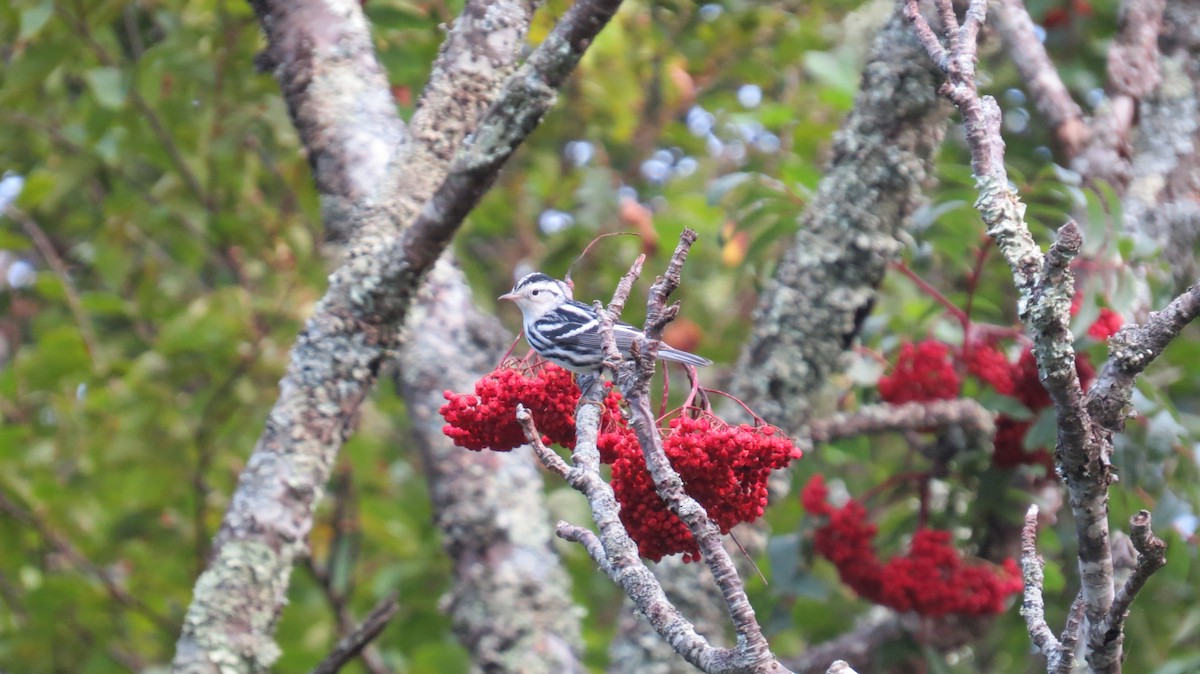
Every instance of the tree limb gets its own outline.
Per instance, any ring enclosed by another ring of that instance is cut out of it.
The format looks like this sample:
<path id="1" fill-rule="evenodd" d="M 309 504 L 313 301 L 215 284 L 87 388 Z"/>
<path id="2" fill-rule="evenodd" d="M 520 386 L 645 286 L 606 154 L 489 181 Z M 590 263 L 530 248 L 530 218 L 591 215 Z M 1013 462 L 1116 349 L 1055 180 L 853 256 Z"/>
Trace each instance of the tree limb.
<path id="1" fill-rule="evenodd" d="M 814 421 L 808 425 L 812 441 L 823 443 L 860 435 L 951 426 L 959 426 L 988 435 L 993 435 L 995 430 L 994 414 L 972 399 L 958 399 L 907 403 L 899 405 L 882 404 L 866 406 L 847 414 L 837 414 Z"/>
<path id="2" fill-rule="evenodd" d="M 1063 82 L 1042 41 L 1036 33 L 1035 26 L 1022 0 L 1001 0 L 996 4 L 1000 33 L 1007 48 L 1006 53 L 1016 68 L 1035 108 L 1049 126 L 1052 135 L 1068 160 L 1078 155 L 1090 136 L 1090 129 L 1084 119 L 1082 110 L 1074 100 Z"/>
<path id="3" fill-rule="evenodd" d="M 470 210 L 494 180 L 500 168 L 553 102 L 554 92 L 619 5 L 618 0 L 583 0 L 573 5 L 522 68 L 509 77 L 501 95 L 482 120 L 473 144 L 459 152 L 450 173 L 412 225 L 397 235 L 363 236 L 349 251 L 346 262 L 331 276 L 330 287 L 295 344 L 278 400 L 244 472 L 216 540 L 210 566 L 199 578 L 176 653 L 175 668 L 177 672 L 260 671 L 269 668 L 280 655 L 272 636 L 284 601 L 294 559 L 304 554 L 313 511 L 340 445 L 351 433 L 361 403 L 373 385 L 386 354 L 397 345 L 397 328 L 405 317 L 417 287 Z M 372 208 L 363 213 L 364 218 L 387 218 L 386 209 Z M 363 232 L 389 231 L 363 225 Z"/>
<path id="4" fill-rule="evenodd" d="M 399 610 L 399 605 L 394 592 L 376 604 L 359 625 L 339 642 L 332 652 L 314 668 L 312 674 L 334 674 L 357 655 L 375 638 L 381 633 Z"/>
<path id="5" fill-rule="evenodd" d="M 1149 577 L 1166 565 L 1166 544 L 1152 533 L 1151 526 L 1151 516 L 1149 511 L 1141 510 L 1130 519 L 1132 544 L 1138 553 L 1136 567 L 1116 596 L 1102 625 L 1092 631 L 1087 660 L 1092 670 L 1105 671 L 1120 667 L 1121 646 L 1124 638 L 1123 627 L 1130 605 Z"/>
<path id="6" fill-rule="evenodd" d="M 1200 284 L 1196 284 L 1177 297 L 1161 311 L 1153 312 L 1143 324 L 1127 324 L 1109 339 L 1110 358 L 1104 365 L 1088 393 L 1087 409 L 1097 423 L 1112 433 L 1124 429 L 1124 411 L 1131 398 L 1135 379 L 1200 312 Z"/>
<path id="7" fill-rule="evenodd" d="M 888 264 L 902 249 L 897 236 L 924 200 L 923 187 L 933 178 L 933 158 L 941 144 L 950 108 L 935 95 L 939 77 L 897 7 L 872 43 L 854 105 L 834 138 L 831 158 L 812 201 L 801 216 L 798 231 L 759 300 L 750 337 L 735 370 L 731 391 L 761 416 L 790 434 L 798 433 L 817 411 L 828 404 L 822 398 L 831 377 L 844 368 L 844 357 L 871 309 Z"/>
<path id="8" fill-rule="evenodd" d="M 1024 597 L 1020 612 L 1025 621 L 1032 641 L 1039 651 L 1047 658 L 1047 670 L 1057 672 L 1065 657 L 1073 657 L 1073 653 L 1067 653 L 1046 622 L 1043 592 L 1044 580 L 1044 559 L 1037 553 L 1036 542 L 1038 519 L 1038 507 L 1032 504 L 1027 512 L 1022 533 L 1022 545 L 1021 564 L 1023 572 Z"/>
<path id="9" fill-rule="evenodd" d="M 940 92 L 955 103 L 962 115 L 979 192 L 976 206 L 1012 271 L 1019 297 L 1018 310 L 1032 339 L 1042 381 L 1055 404 L 1059 430 L 1055 456 L 1067 485 L 1079 543 L 1079 564 L 1083 587 L 1083 600 L 1089 624 L 1098 626 L 1113 602 L 1113 571 L 1107 521 L 1108 486 L 1111 479 L 1106 438 L 1095 433 L 1079 385 L 1072 338 L 1067 325 L 1073 285 L 1068 263 L 1080 246 L 1080 236 L 1073 222 L 1062 227 L 1059 240 L 1044 259 L 1024 220 L 1025 206 L 1009 183 L 1004 165 L 1004 143 L 1000 133 L 1000 110 L 991 96 L 980 97 L 976 89 L 974 65 L 976 46 L 973 40 L 959 40 L 960 51 L 947 59 L 947 80 Z M 917 0 L 907 0 L 906 12 L 924 43 L 938 40 L 918 10 Z M 973 23 L 981 23 L 986 15 L 986 1 L 972 0 L 963 30 Z M 931 58 L 937 54 L 929 47 Z"/>

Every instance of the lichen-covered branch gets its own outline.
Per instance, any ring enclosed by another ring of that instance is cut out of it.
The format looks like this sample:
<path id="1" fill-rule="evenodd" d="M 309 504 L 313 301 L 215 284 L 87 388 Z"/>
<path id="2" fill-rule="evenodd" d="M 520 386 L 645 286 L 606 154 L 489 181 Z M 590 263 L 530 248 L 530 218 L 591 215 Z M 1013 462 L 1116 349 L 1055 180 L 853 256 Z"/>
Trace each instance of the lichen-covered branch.
<path id="1" fill-rule="evenodd" d="M 999 29 L 1006 47 L 1006 54 L 1016 68 L 1035 108 L 1048 125 L 1052 134 L 1063 153 L 1070 160 L 1082 150 L 1090 135 L 1090 129 L 1084 119 L 1082 110 L 1074 100 L 1063 82 L 1042 41 L 1036 33 L 1035 26 L 1022 0 L 1001 0 L 996 5 Z"/>
<path id="2" fill-rule="evenodd" d="M 689 528 L 717 583 L 739 637 L 737 649 L 713 648 L 667 598 L 661 585 L 639 557 L 637 547 L 618 518 L 620 507 L 611 488 L 600 475 L 597 442 L 604 390 L 599 375 L 580 377 L 582 393 L 576 411 L 576 443 L 573 453 L 574 467 L 569 467 L 544 445 L 528 411 L 519 407 L 517 417 L 535 451 L 550 471 L 561 475 L 587 498 L 600 535 L 560 522 L 559 536 L 581 544 L 601 569 L 620 585 L 637 610 L 682 659 L 706 672 L 787 672 L 774 658 L 758 624 L 731 559 L 722 546 L 720 530 L 697 502 L 683 491 L 682 481 L 666 457 L 653 413 L 650 409 L 648 385 L 655 368 L 655 358 L 662 330 L 677 310 L 677 305 L 666 306 L 666 298 L 679 284 L 681 267 L 697 233 L 686 228 L 664 274 L 651 289 L 644 337 L 638 337 L 632 348 L 633 360 L 624 362 L 610 354 L 616 351 L 611 325 L 618 316 L 643 265 L 640 257 L 618 285 L 607 310 L 600 309 L 602 338 L 618 373 L 618 381 L 629 404 L 633 428 L 659 496 Z"/>
<path id="3" fill-rule="evenodd" d="M 321 200 L 327 238 L 342 241 L 350 239 L 356 223 L 353 219 L 355 205 L 363 199 L 374 199 L 388 181 L 395 156 L 406 136 L 386 76 L 376 57 L 368 22 L 356 0 L 308 0 L 296 3 L 277 0 L 250 0 L 267 38 L 268 47 L 258 56 L 257 67 L 274 73 L 310 163 Z"/>
<path id="4" fill-rule="evenodd" d="M 976 47 L 974 41 L 959 40 L 960 52 L 947 57 L 946 80 L 940 92 L 955 103 L 962 114 L 979 192 L 976 207 L 1010 267 L 1018 293 L 1018 311 L 1032 339 L 1042 381 L 1055 404 L 1059 429 L 1055 460 L 1066 480 L 1079 543 L 1079 561 L 1086 612 L 1091 624 L 1099 624 L 1113 599 L 1113 573 L 1108 534 L 1107 488 L 1111 478 L 1106 450 L 1092 430 L 1076 371 L 1073 341 L 1068 325 L 1073 285 L 1068 264 L 1082 241 L 1073 222 L 1060 229 L 1059 240 L 1044 259 L 1024 220 L 1025 207 L 1009 182 L 1004 165 L 1004 143 L 1000 133 L 1000 112 L 996 101 L 989 96 L 980 97 L 975 86 L 974 58 Z M 917 0 L 908 0 L 906 13 L 925 43 L 938 40 L 918 10 Z M 974 16 L 981 22 L 986 15 L 986 1 L 972 0 L 964 30 Z"/>
<path id="5" fill-rule="evenodd" d="M 1152 575 L 1166 564 L 1166 544 L 1152 533 L 1150 511 L 1142 510 L 1130 518 L 1132 544 L 1137 553 L 1136 567 L 1116 596 L 1107 616 L 1100 628 L 1091 631 L 1087 660 L 1092 670 L 1107 671 L 1120 666 L 1121 643 L 1124 637 L 1123 627 L 1129 608 L 1137 594 Z"/>
<path id="6" fill-rule="evenodd" d="M 1200 312 L 1200 283 L 1178 296 L 1161 311 L 1151 313 L 1147 321 L 1141 324 L 1128 324 L 1109 339 L 1110 358 L 1104 365 L 1088 393 L 1087 407 L 1095 422 L 1110 433 L 1123 430 L 1125 408 L 1130 402 L 1135 379 Z"/>
<path id="7" fill-rule="evenodd" d="M 197 582 L 173 664 L 178 672 L 256 672 L 268 669 L 280 655 L 272 636 L 283 606 L 294 560 L 304 553 L 314 511 L 341 443 L 351 434 L 360 404 L 374 384 L 384 357 L 398 345 L 397 333 L 421 281 L 443 251 L 462 220 L 494 180 L 500 168 L 553 102 L 554 92 L 619 5 L 615 0 L 583 0 L 573 6 L 518 71 L 508 78 L 500 96 L 483 117 L 473 145 L 459 152 L 449 175 L 412 224 L 399 233 L 361 236 L 348 252 L 346 262 L 330 277 L 330 286 L 294 346 L 277 401 L 239 483 L 216 540 L 210 564 Z M 363 208 L 362 218 L 386 217 L 387 208 Z M 358 225 L 356 231 L 386 231 Z"/>
<path id="8" fill-rule="evenodd" d="M 1023 572 L 1024 592 L 1021 613 L 1026 622 L 1031 639 L 1040 652 L 1047 658 L 1047 671 L 1058 672 L 1064 659 L 1073 659 L 1075 653 L 1065 651 L 1062 644 L 1055 636 L 1046 622 L 1043 592 L 1044 582 L 1044 560 L 1036 551 L 1036 541 L 1038 522 L 1038 507 L 1032 504 L 1025 515 L 1025 522 L 1022 533 L 1021 564 Z"/>
<path id="9" fill-rule="evenodd" d="M 952 426 L 959 426 L 982 434 L 993 435 L 995 430 L 994 414 L 973 399 L 959 399 L 909 403 L 898 405 L 883 404 L 866 406 L 851 413 L 840 413 L 811 422 L 809 426 L 811 441 L 816 442 L 828 442 L 861 435 Z"/>
<path id="10" fill-rule="evenodd" d="M 916 0 L 907 0 L 906 13 L 931 58 L 943 63 L 947 79 L 940 92 L 955 103 L 962 115 L 980 195 L 976 205 L 1010 267 L 1019 293 L 1018 310 L 1034 343 L 1033 349 L 1042 381 L 1055 404 L 1058 428 L 1055 462 L 1067 488 L 1076 528 L 1083 612 L 1088 622 L 1088 659 L 1093 671 L 1120 672 L 1121 633 L 1104 633 L 1104 624 L 1114 602 L 1114 576 L 1108 530 L 1108 487 L 1113 478 L 1108 458 L 1111 451 L 1111 433 L 1095 420 L 1080 388 L 1068 320 L 1073 287 L 1069 263 L 1083 242 L 1077 227 L 1070 221 L 1060 229 L 1058 239 L 1043 258 L 1024 221 L 1024 208 L 1005 171 L 998 104 L 990 97 L 980 97 L 976 88 L 974 65 L 976 44 L 960 35 L 955 50 L 947 54 L 920 12 Z M 1040 646 L 1053 646 L 1052 636 L 1034 607 L 1030 608 L 1030 632 Z M 985 20 L 986 0 L 972 0 L 962 29 Z M 1028 553 L 1033 554 L 1032 531 L 1027 519 Z M 1179 330 L 1163 332 L 1162 346 Z M 1027 590 L 1037 579 L 1027 575 Z M 951 0 L 934 0 L 947 5 Z"/>
<path id="11" fill-rule="evenodd" d="M 889 262 L 897 256 L 902 247 L 897 238 L 924 200 L 924 188 L 933 178 L 933 160 L 942 140 L 951 107 L 937 97 L 938 71 L 924 59 L 922 49 L 898 8 L 879 30 L 868 53 L 854 105 L 834 137 L 831 158 L 813 199 L 800 218 L 795 238 L 782 257 L 756 308 L 751 335 L 734 371 L 729 390 L 767 420 L 799 438 L 815 411 L 834 406 L 827 393 L 830 379 L 845 368 L 845 356 L 872 307 Z M 705 633 L 717 634 L 725 626 L 699 617 L 719 600 L 687 569 L 661 565 L 658 570 L 665 583 L 678 588 L 677 599 Z M 626 619 L 613 649 L 624 669 L 670 668 L 653 649 L 654 636 L 637 631 L 638 623 Z M 721 413 L 735 419 L 740 412 L 728 405 Z"/>
<path id="12" fill-rule="evenodd" d="M 820 398 L 832 376 L 844 368 L 843 358 L 875 301 L 876 291 L 889 263 L 901 251 L 897 236 L 924 199 L 923 189 L 933 176 L 933 160 L 942 140 L 950 108 L 935 95 L 939 78 L 898 9 L 877 34 L 869 53 L 854 106 L 834 138 L 831 161 L 812 201 L 801 217 L 796 238 L 784 254 L 759 302 L 749 342 L 739 361 L 731 391 L 764 418 L 791 433 L 797 433 L 824 404 Z"/>
<path id="13" fill-rule="evenodd" d="M 684 491 L 682 481 L 665 454 L 650 400 L 650 382 L 655 370 L 655 354 L 663 329 L 678 310 L 678 304 L 667 306 L 667 299 L 680 283 L 681 268 L 697 235 L 693 230 L 685 229 L 663 276 L 659 277 L 650 289 L 643 337 L 636 340 L 638 357 L 631 367 L 622 367 L 617 380 L 629 405 L 631 426 L 636 434 L 658 495 L 689 529 L 720 591 L 738 637 L 738 649 L 745 666 L 759 667 L 774 660 L 732 560 L 722 543 L 720 530 L 699 503 Z"/>
<path id="14" fill-rule="evenodd" d="M 656 631 L 685 660 L 705 672 L 728 672 L 747 671 L 737 650 L 713 648 L 674 607 L 651 572 L 639 557 L 637 546 L 619 520 L 620 507 L 611 488 L 601 475 L 597 440 L 605 390 L 598 376 L 587 376 L 580 379 L 581 394 L 576 413 L 576 445 L 572 454 L 574 464 L 566 471 L 566 482 L 587 497 L 599 535 L 561 521 L 558 526 L 559 535 L 568 540 L 579 542 L 607 575 L 618 584 Z M 518 412 L 518 418 L 537 455 L 548 460 L 547 467 L 555 473 L 562 468 L 549 455 L 554 453 L 544 446 L 529 414 Z"/>
<path id="15" fill-rule="evenodd" d="M 1200 5 L 1189 0 L 1167 0 L 1163 16 L 1163 26 L 1158 43 L 1158 87 L 1140 99 L 1137 111 L 1137 126 L 1133 135 L 1130 178 L 1122 203 L 1125 228 L 1158 242 L 1161 256 L 1180 289 L 1195 280 L 1200 273 L 1200 266 L 1194 253 L 1194 244 L 1200 237 L 1200 193 L 1195 178 L 1200 172 L 1200 32 Z"/>
<path id="16" fill-rule="evenodd" d="M 525 451 L 506 456 L 462 451 L 443 434 L 439 413 L 443 390 L 464 390 L 497 363 L 510 337 L 495 317 L 478 309 L 461 271 L 447 252 L 435 266 L 413 306 L 399 353 L 395 379 L 413 424 L 415 441 L 428 479 L 435 521 L 454 567 L 454 581 L 445 602 L 455 632 L 478 667 L 496 673 L 580 671 L 580 612 L 571 604 L 568 577 L 551 548 L 552 531 L 535 460 Z M 445 177 L 458 146 L 467 138 L 516 64 L 537 2 L 470 0 L 449 31 L 409 125 L 409 134 L 394 172 L 390 201 L 394 221 L 407 221 Z"/>

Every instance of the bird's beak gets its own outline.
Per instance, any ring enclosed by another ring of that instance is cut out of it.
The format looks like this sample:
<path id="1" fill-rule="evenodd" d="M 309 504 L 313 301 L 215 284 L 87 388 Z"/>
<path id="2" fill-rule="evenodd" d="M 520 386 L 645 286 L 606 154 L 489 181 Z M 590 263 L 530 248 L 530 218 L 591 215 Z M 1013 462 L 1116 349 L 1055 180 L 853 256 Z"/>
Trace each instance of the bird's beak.
<path id="1" fill-rule="evenodd" d="M 514 301 L 518 299 L 518 294 L 511 292 L 505 294 L 498 297 L 497 300 L 510 300 Z"/>

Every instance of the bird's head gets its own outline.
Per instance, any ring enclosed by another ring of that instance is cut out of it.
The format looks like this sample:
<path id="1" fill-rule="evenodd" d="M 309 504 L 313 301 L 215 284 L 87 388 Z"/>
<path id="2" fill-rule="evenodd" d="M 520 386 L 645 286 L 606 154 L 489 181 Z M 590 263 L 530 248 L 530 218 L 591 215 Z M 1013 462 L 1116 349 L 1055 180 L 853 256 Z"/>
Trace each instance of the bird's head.
<path id="1" fill-rule="evenodd" d="M 571 298 L 570 289 L 565 283 L 543 273 L 536 272 L 527 275 L 517 282 L 509 293 L 502 295 L 497 299 L 514 301 L 521 310 L 526 320 L 536 319 Z"/>

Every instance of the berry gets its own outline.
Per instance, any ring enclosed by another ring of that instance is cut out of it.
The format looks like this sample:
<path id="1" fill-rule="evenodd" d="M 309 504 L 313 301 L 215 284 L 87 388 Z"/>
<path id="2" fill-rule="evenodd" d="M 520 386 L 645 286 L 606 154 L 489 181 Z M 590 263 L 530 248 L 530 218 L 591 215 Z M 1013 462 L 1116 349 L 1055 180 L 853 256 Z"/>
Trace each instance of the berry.
<path id="1" fill-rule="evenodd" d="M 910 343 L 903 344 L 891 374 L 880 378 L 878 385 L 881 398 L 888 403 L 897 404 L 912 402 L 922 402 L 955 398 L 959 393 L 961 381 L 949 357 L 949 345 L 933 340 L 926 340 L 916 344 Z"/>
<path id="2" fill-rule="evenodd" d="M 1106 340 L 1114 334 L 1122 327 L 1124 320 L 1121 315 L 1107 308 L 1101 308 L 1099 316 L 1095 322 L 1088 329 L 1087 334 L 1094 339 L 1101 341 Z"/>
<path id="3" fill-rule="evenodd" d="M 1006 598 L 1022 590 L 1021 576 L 1014 561 L 1010 559 L 997 569 L 980 564 L 966 565 L 959 551 L 953 548 L 950 532 L 922 528 L 914 533 L 907 554 L 894 557 L 884 563 L 877 558 L 873 543 L 878 528 L 867 521 L 866 508 L 853 498 L 840 508 L 831 507 L 826 501 L 828 490 L 821 475 L 816 475 L 801 491 L 801 502 L 809 513 L 826 521 L 815 530 L 813 541 L 816 552 L 834 564 L 842 581 L 863 598 L 901 612 L 912 612 L 926 616 L 998 614 L 1004 611 Z"/>

